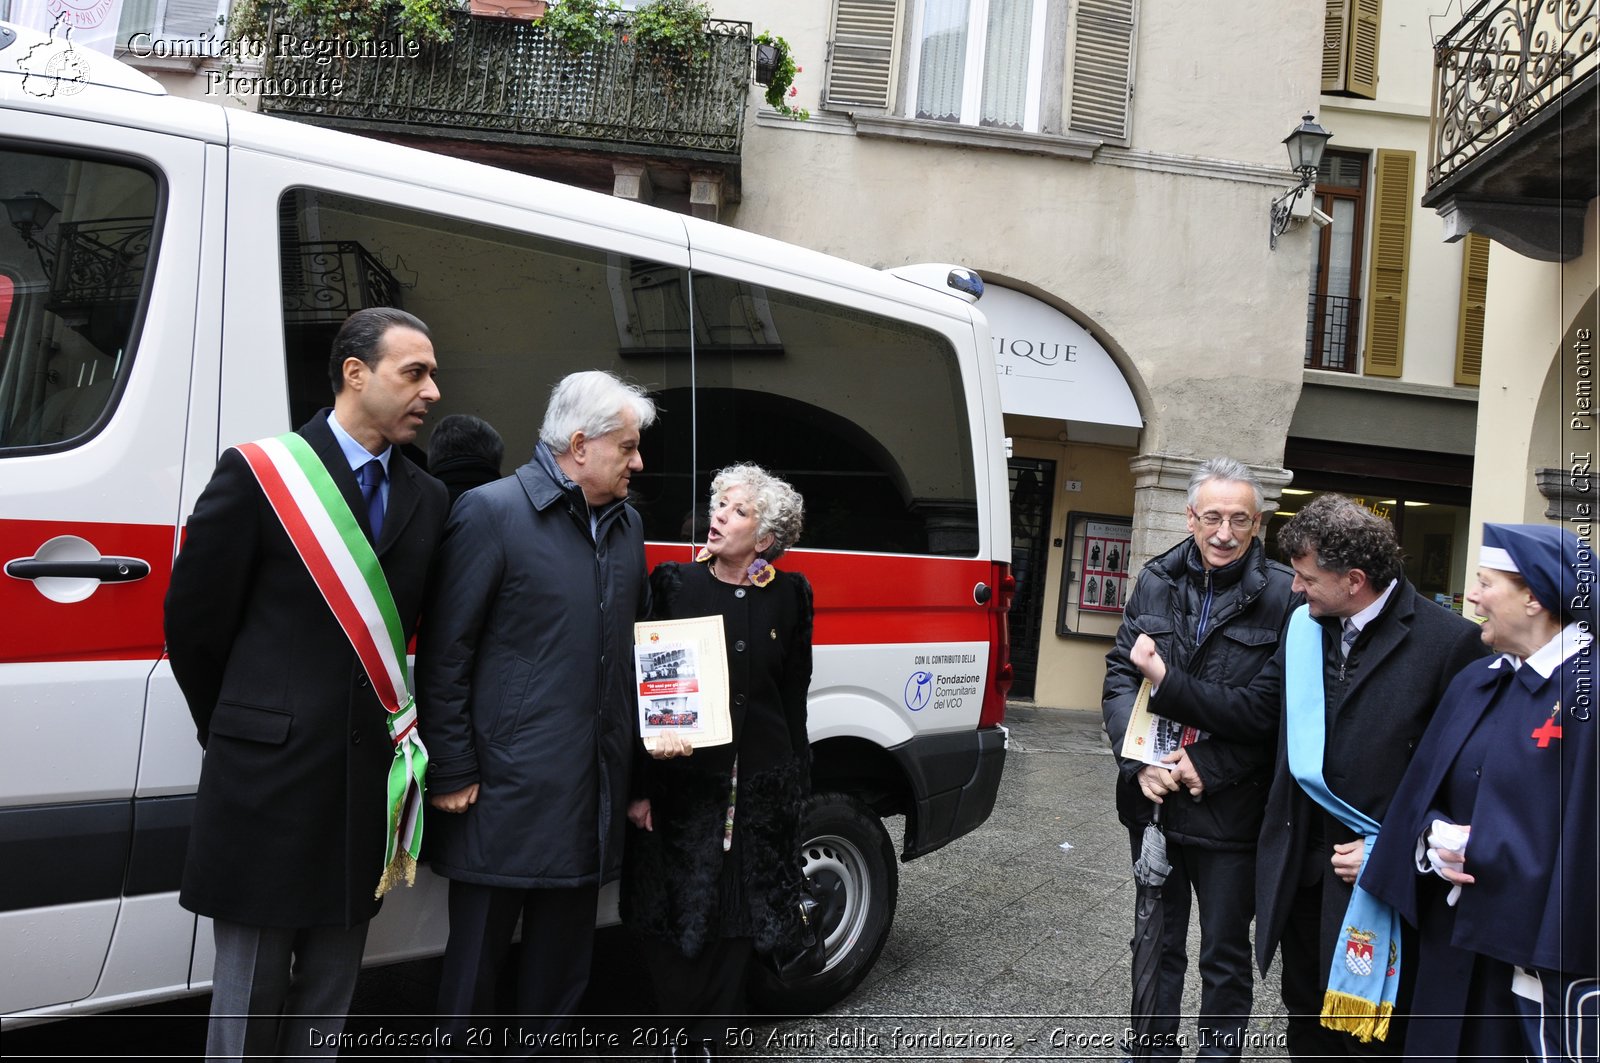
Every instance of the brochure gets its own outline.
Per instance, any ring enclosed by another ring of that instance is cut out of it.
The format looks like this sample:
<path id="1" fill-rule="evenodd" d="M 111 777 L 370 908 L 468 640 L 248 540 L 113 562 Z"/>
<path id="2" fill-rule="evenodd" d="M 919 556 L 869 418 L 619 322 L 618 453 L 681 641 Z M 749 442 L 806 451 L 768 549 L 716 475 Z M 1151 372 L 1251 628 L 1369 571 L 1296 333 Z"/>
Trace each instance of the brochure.
<path id="1" fill-rule="evenodd" d="M 1152 713 L 1149 708 L 1151 690 L 1149 680 L 1143 680 L 1139 688 L 1122 745 L 1121 754 L 1124 758 L 1158 766 L 1171 767 L 1163 762 L 1163 758 L 1182 747 L 1190 745 L 1209 736 L 1207 732 Z"/>
<path id="2" fill-rule="evenodd" d="M 655 749 L 656 737 L 669 731 L 678 733 L 697 748 L 728 744 L 732 739 L 725 637 L 721 615 L 664 621 L 646 621 L 635 624 L 635 661 L 640 733 L 647 749 Z"/>

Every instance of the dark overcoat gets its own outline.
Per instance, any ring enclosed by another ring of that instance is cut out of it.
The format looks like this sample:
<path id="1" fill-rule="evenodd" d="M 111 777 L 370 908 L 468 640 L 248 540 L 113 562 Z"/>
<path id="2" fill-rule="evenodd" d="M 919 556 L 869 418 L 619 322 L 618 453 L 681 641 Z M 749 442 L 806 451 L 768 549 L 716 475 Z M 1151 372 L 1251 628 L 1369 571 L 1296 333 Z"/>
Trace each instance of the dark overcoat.
<path id="1" fill-rule="evenodd" d="M 1572 656 L 1546 679 L 1525 664 L 1516 670 L 1499 658 L 1471 663 L 1451 684 L 1394 797 L 1361 880 L 1364 889 L 1395 907 L 1407 922 L 1436 932 L 1423 934 L 1415 1008 L 1419 1014 L 1458 1015 L 1464 1012 L 1474 955 L 1575 977 L 1595 977 L 1600 929 L 1600 821 L 1600 722 L 1595 719 L 1592 646 Z M 1455 908 L 1446 905 L 1447 883 L 1416 868 L 1416 842 L 1436 818 L 1472 825 L 1466 868 L 1477 881 L 1463 888 Z M 1459 1032 L 1434 1022 L 1427 1028 L 1437 1050 L 1449 1053 Z M 1470 736 L 1474 741 L 1483 758 L 1463 761 Z M 1472 793 L 1470 808 L 1452 807 L 1454 796 Z"/>
<path id="2" fill-rule="evenodd" d="M 1486 653 L 1476 624 L 1420 595 L 1402 575 L 1382 612 L 1360 632 L 1347 661 L 1342 700 L 1327 715 L 1324 778 L 1332 792 L 1381 823 L 1396 787 L 1451 679 L 1467 664 Z M 1321 883 L 1320 969 L 1324 978 L 1332 963 L 1333 949 L 1352 891 L 1331 869 L 1332 846 L 1358 837 L 1313 802 L 1289 773 L 1282 710 L 1275 771 L 1265 813 L 1257 859 L 1256 959 L 1265 973 L 1283 934 L 1297 889 Z M 1325 679 L 1331 691 L 1341 689 L 1334 675 L 1339 660 L 1340 621 L 1321 617 Z M 1317 852 L 1309 852 L 1314 816 L 1323 841 Z"/>
<path id="3" fill-rule="evenodd" d="M 1284 623 L 1302 598 L 1292 590 L 1293 572 L 1267 558 L 1259 541 L 1252 541 L 1244 556 L 1219 570 L 1205 569 L 1191 537 L 1144 565 L 1124 612 L 1124 619 L 1107 660 L 1102 710 L 1114 751 L 1119 751 L 1142 676 L 1128 656 L 1139 634 L 1150 634 L 1167 666 L 1167 676 L 1150 707 L 1151 711 L 1209 731 L 1210 736 L 1188 747 L 1190 759 L 1206 784 L 1200 801 L 1170 799 L 1162 805 L 1162 826 L 1173 839 L 1203 848 L 1253 849 L 1259 832 L 1272 759 L 1281 676 L 1275 657 Z M 1131 828 L 1150 822 L 1155 805 L 1143 796 L 1136 781 L 1140 762 L 1120 759 L 1116 801 L 1120 820 Z M 1206 617 L 1205 632 L 1198 637 L 1202 614 Z"/>
<path id="4" fill-rule="evenodd" d="M 179 902 L 191 912 L 243 924 L 276 927 L 351 926 L 370 918 L 379 906 L 372 896 L 384 866 L 386 778 L 393 754 L 384 711 L 355 653 L 239 451 L 228 450 L 198 501 L 173 570 L 165 608 L 168 654 L 205 751 Z M 389 462 L 390 489 L 378 554 L 408 639 L 415 628 L 433 553 L 439 542 L 448 505 L 445 489 L 394 449 Z M 298 431 L 323 461 L 370 540 L 365 504 L 323 410 Z"/>
<path id="5" fill-rule="evenodd" d="M 430 753 L 429 791 L 446 794 L 479 783 L 478 801 L 463 814 L 430 814 L 423 853 L 437 872 L 453 880 L 508 888 L 564 888 L 606 883 L 620 874 L 631 755 L 637 740 L 632 654 L 634 621 L 645 616 L 649 601 L 640 515 L 624 502 L 614 502 L 592 517 L 582 491 L 563 474 L 543 443 L 532 460 L 511 476 L 461 494 L 449 517 L 417 644 L 419 728 Z"/>
<path id="6" fill-rule="evenodd" d="M 666 761 L 644 760 L 634 788 L 652 802 L 653 832 L 631 829 L 621 903 L 622 918 L 633 928 L 671 942 L 682 953 L 693 958 L 716 937 L 751 937 L 759 951 L 769 951 L 793 937 L 799 884 L 799 833 L 805 798 L 809 795 L 809 746 L 806 702 L 812 671 L 812 596 L 804 575 L 780 571 L 766 587 L 737 587 L 717 581 L 706 564 L 664 563 L 652 575 L 656 617 L 666 619 L 719 615 L 723 618 L 728 661 L 733 743 L 696 750 L 690 757 Z M 723 850 L 731 771 L 737 757 L 738 774 L 732 851 Z"/>

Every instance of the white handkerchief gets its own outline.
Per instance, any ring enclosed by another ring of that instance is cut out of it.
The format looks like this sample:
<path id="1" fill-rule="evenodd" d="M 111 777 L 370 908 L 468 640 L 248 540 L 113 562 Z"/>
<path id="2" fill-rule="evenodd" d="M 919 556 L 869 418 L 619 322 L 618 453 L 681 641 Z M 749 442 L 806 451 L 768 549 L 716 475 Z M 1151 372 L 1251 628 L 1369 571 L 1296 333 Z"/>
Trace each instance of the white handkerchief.
<path id="1" fill-rule="evenodd" d="M 1427 858 L 1435 873 L 1443 877 L 1442 870 L 1449 866 L 1438 858 L 1437 850 L 1442 849 L 1465 853 L 1469 839 L 1471 828 L 1447 822 L 1441 819 L 1435 819 L 1427 835 Z M 1461 893 L 1461 885 L 1454 884 L 1447 897 L 1447 905 L 1455 906 Z"/>

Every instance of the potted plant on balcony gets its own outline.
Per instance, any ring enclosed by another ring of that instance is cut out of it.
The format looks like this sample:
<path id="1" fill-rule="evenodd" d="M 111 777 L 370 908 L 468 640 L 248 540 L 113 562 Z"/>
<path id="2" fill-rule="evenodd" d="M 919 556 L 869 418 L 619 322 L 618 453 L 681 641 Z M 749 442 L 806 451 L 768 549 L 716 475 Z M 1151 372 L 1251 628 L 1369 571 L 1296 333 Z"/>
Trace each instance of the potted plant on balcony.
<path id="1" fill-rule="evenodd" d="M 623 12 L 616 0 L 560 0 L 539 19 L 539 24 L 549 38 L 575 57 L 593 51 L 622 25 Z"/>
<path id="2" fill-rule="evenodd" d="M 629 20 L 630 37 L 640 56 L 654 68 L 670 94 L 685 81 L 695 64 L 711 56 L 711 41 L 706 29 L 711 12 L 706 4 L 697 0 L 653 0 L 637 9 Z"/>
<path id="3" fill-rule="evenodd" d="M 797 121 L 809 119 L 809 110 L 791 106 L 788 101 L 799 94 L 793 83 L 795 78 L 803 69 L 795 64 L 788 42 L 782 37 L 764 31 L 753 40 L 756 50 L 756 83 L 766 86 L 765 97 L 768 104 L 778 112 Z"/>
<path id="4" fill-rule="evenodd" d="M 263 40 L 268 39 L 274 14 L 320 39 L 366 41 L 375 39 L 394 15 L 402 35 L 410 39 L 438 43 L 450 40 L 452 35 L 451 15 L 464 9 L 466 0 L 236 0 L 226 23 L 227 35 L 234 40 Z"/>

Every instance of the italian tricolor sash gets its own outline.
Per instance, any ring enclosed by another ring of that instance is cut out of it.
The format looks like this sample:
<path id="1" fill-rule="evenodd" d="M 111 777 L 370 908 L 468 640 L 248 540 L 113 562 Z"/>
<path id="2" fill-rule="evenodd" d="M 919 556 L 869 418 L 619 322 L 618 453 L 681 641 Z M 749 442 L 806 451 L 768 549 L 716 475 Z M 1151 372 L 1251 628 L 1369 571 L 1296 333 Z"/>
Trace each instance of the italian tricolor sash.
<path id="1" fill-rule="evenodd" d="M 409 686 L 404 633 L 393 597 L 375 552 L 323 462 L 301 436 L 291 433 L 238 446 L 314 581 L 362 663 L 371 684 L 388 714 L 387 724 L 394 751 L 387 782 L 387 838 L 384 865 L 374 895 L 380 897 L 402 879 L 412 885 L 423 832 L 422 799 L 428 755 L 416 729 L 416 707 Z"/>

